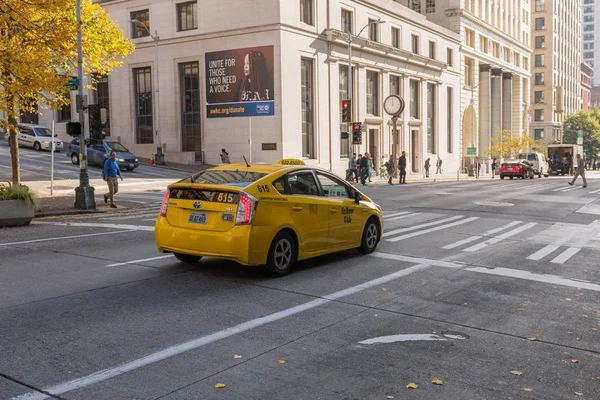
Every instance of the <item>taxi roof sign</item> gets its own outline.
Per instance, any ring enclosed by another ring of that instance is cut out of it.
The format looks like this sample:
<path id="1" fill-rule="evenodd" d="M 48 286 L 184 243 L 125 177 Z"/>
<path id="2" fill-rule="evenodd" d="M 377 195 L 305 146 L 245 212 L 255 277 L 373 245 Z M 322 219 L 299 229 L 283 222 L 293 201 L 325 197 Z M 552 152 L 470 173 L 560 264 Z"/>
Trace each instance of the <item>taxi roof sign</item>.
<path id="1" fill-rule="evenodd" d="M 278 161 L 278 164 L 285 165 L 306 165 L 302 160 L 294 159 L 288 158 L 290 159 L 282 159 Z"/>

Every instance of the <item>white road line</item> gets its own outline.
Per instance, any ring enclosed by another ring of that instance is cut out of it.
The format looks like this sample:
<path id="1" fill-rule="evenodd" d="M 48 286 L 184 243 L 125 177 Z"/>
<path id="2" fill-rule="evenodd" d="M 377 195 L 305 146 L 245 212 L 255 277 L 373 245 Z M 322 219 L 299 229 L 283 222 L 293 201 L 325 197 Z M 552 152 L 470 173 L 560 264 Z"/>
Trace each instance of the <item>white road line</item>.
<path id="1" fill-rule="evenodd" d="M 574 255 L 578 253 L 581 249 L 582 248 L 570 247 L 564 251 L 552 260 L 550 262 L 558 264 L 563 264 L 568 260 Z"/>
<path id="2" fill-rule="evenodd" d="M 149 258 L 136 260 L 125 262 L 117 263 L 104 266 L 107 268 L 125 265 L 132 264 L 134 264 L 142 262 L 150 261 L 162 259 L 169 258 L 173 257 L 173 254 L 168 254 L 170 255 L 166 255 Z"/>
<path id="3" fill-rule="evenodd" d="M 142 218 L 154 215 L 155 215 L 157 218 L 159 214 L 159 210 L 156 210 L 156 211 L 140 213 L 138 214 L 131 214 L 121 215 L 109 216 L 101 218 L 103 220 L 127 220 L 131 219 Z"/>
<path id="4" fill-rule="evenodd" d="M 0 243 L 0 246 L 6 246 L 33 243 L 48 241 L 60 240 L 67 239 L 76 238 L 91 237 L 96 236 L 109 235 L 123 233 L 134 232 L 134 230 L 118 230 L 120 231 L 98 233 L 77 235 L 67 236 L 54 237 L 41 239 L 29 240 L 25 241 L 4 243 Z"/>
<path id="5" fill-rule="evenodd" d="M 497 267 L 499 268 L 469 267 L 464 271 L 476 272 L 490 275 L 494 275 L 515 278 L 564 286 L 595 291 L 600 292 L 600 285 L 584 281 L 574 280 L 568 279 L 560 276 L 543 274 L 536 274 L 526 271 Z"/>
<path id="6" fill-rule="evenodd" d="M 398 229 L 386 232 L 381 236 L 384 237 L 394 235 L 399 233 L 406 232 L 423 228 L 440 224 L 462 218 L 465 216 L 459 215 L 444 219 L 422 224 L 417 225 L 405 228 Z"/>
<path id="7" fill-rule="evenodd" d="M 552 190 L 556 192 L 560 191 L 563 192 L 564 192 L 569 190 L 573 188 L 570 186 L 566 187 L 562 187 L 555 189 Z"/>
<path id="8" fill-rule="evenodd" d="M 572 187 L 565 190 L 562 191 L 564 192 L 570 192 L 576 190 L 584 188 L 581 186 L 574 186 L 576 187 Z"/>
<path id="9" fill-rule="evenodd" d="M 99 228 L 120 229 L 132 231 L 154 231 L 154 226 L 135 225 L 119 224 L 108 224 L 86 223 L 60 223 L 40 221 L 35 221 L 31 224 L 42 225 L 70 226 L 75 227 L 90 227 Z"/>
<path id="10" fill-rule="evenodd" d="M 460 221 L 454 222 L 448 224 L 435 227 L 404 235 L 390 239 L 386 239 L 386 241 L 391 242 L 395 242 L 406 239 L 436 231 L 467 223 L 471 222 L 475 220 L 479 219 L 479 217 L 471 217 Z"/>
<path id="11" fill-rule="evenodd" d="M 370 254 L 370 256 L 378 258 L 393 260 L 404 262 L 413 263 L 424 264 L 448 268 L 453 268 L 457 269 L 462 268 L 466 265 L 460 262 L 451 262 L 447 261 L 430 259 L 419 257 L 414 257 L 388 253 L 379 252 L 375 252 Z"/>
<path id="12" fill-rule="evenodd" d="M 406 211 L 404 212 L 400 212 L 388 215 L 384 215 L 384 219 L 392 217 L 394 217 L 407 214 L 411 211 Z"/>
<path id="13" fill-rule="evenodd" d="M 499 242 L 505 239 L 531 228 L 538 223 L 529 223 L 505 233 L 497 236 L 491 239 L 485 241 L 476 245 L 463 249 L 463 251 L 468 252 L 473 252 L 478 251 L 488 246 Z"/>
<path id="14" fill-rule="evenodd" d="M 430 265 L 419 264 L 400 271 L 348 288 L 296 306 L 242 323 L 226 329 L 160 350 L 146 356 L 79 378 L 44 388 L 44 392 L 54 395 L 58 395 L 95 384 L 157 362 L 207 345 L 215 342 L 299 313 L 315 308 L 333 301 L 420 271 L 430 268 Z M 46 394 L 38 392 L 32 392 L 12 398 L 14 400 L 43 400 L 50 397 Z"/>
<path id="15" fill-rule="evenodd" d="M 600 189 L 595 190 L 588 193 L 592 194 L 596 194 L 600 193 Z"/>
<path id="16" fill-rule="evenodd" d="M 560 245 L 553 244 L 549 244 L 544 247 L 536 252 L 527 257 L 526 259 L 531 260 L 539 260 L 545 257 L 553 252 L 559 248 L 560 248 Z"/>
<path id="17" fill-rule="evenodd" d="M 456 242 L 442 247 L 445 249 L 452 249 L 477 240 L 482 238 L 488 236 L 495 234 L 511 227 L 517 225 L 521 223 L 521 221 L 514 221 L 502 226 L 485 232 L 481 235 L 472 236 L 470 237 Z"/>
<path id="18" fill-rule="evenodd" d="M 399 216 L 387 219 L 385 222 L 391 222 L 415 216 L 423 214 L 420 212 L 416 212 L 418 213 L 412 213 L 401 216 Z"/>

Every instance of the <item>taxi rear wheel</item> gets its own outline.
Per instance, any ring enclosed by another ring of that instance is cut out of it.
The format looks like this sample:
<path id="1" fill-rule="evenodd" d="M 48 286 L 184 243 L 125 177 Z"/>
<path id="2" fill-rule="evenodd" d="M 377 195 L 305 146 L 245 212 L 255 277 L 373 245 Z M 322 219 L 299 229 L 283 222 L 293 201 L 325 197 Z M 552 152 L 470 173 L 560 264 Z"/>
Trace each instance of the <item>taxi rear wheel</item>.
<path id="1" fill-rule="evenodd" d="M 364 254 L 369 254 L 373 252 L 376 248 L 379 241 L 379 227 L 377 222 L 375 218 L 370 218 L 367 222 L 363 231 L 361 245 L 358 250 Z"/>
<path id="2" fill-rule="evenodd" d="M 269 273 L 274 276 L 282 276 L 287 274 L 292 270 L 296 260 L 296 250 L 295 241 L 292 235 L 288 232 L 282 231 L 277 234 L 273 241 L 269 250 L 266 268 Z"/>
<path id="3" fill-rule="evenodd" d="M 197 256 L 179 253 L 174 253 L 174 256 L 180 261 L 186 263 L 192 264 L 197 262 L 203 257 L 201 256 Z"/>

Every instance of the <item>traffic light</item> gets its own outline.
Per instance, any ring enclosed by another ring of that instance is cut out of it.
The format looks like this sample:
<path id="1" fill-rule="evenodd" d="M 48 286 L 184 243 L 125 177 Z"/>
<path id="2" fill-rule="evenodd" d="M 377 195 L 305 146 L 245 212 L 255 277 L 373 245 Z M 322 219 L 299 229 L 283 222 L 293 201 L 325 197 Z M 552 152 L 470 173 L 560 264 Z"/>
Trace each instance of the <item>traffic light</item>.
<path id="1" fill-rule="evenodd" d="M 362 132 L 361 127 L 362 129 L 362 123 L 358 122 L 354 122 L 353 124 L 352 135 L 353 144 L 358 145 L 362 144 Z"/>
<path id="2" fill-rule="evenodd" d="M 100 106 L 96 104 L 88 105 L 88 115 L 90 131 L 90 137 L 94 143 L 100 143 L 102 140 L 101 136 L 103 125 L 101 121 L 101 117 Z"/>
<path id="3" fill-rule="evenodd" d="M 81 124 L 78 122 L 67 122 L 66 127 L 67 134 L 75 137 L 80 136 L 81 132 Z"/>
<path id="4" fill-rule="evenodd" d="M 342 111 L 342 122 L 346 123 L 351 122 L 352 118 L 352 113 L 351 100 L 342 100 L 342 105 L 341 103 Z"/>

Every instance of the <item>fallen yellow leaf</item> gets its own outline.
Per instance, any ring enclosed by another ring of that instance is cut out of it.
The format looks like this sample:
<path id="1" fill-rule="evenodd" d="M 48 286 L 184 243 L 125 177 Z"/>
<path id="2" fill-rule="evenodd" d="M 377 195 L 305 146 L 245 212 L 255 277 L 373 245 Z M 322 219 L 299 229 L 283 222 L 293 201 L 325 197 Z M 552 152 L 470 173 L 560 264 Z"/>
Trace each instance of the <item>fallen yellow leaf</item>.
<path id="1" fill-rule="evenodd" d="M 233 357 L 234 359 L 238 359 L 242 358 L 242 356 L 237 354 L 236 353 Z"/>
<path id="2" fill-rule="evenodd" d="M 438 378 L 434 377 L 431 382 L 432 384 L 437 385 L 443 385 L 443 381 L 439 380 Z"/>
<path id="3" fill-rule="evenodd" d="M 518 308 L 517 311 L 522 312 L 526 310 L 523 308 Z"/>
<path id="4" fill-rule="evenodd" d="M 410 383 L 406 385 L 406 388 L 411 389 L 416 389 L 420 386 L 418 384 L 414 383 Z"/>
<path id="5" fill-rule="evenodd" d="M 217 383 L 215 386 L 215 388 L 222 389 L 220 388 L 225 388 L 226 385 L 223 383 Z"/>
<path id="6" fill-rule="evenodd" d="M 541 338 L 541 334 L 540 333 L 536 333 L 535 336 L 539 338 L 540 336 Z"/>
<path id="7" fill-rule="evenodd" d="M 511 374 L 520 376 L 521 375 L 523 374 L 523 371 L 518 370 L 517 370 L 510 371 Z"/>
<path id="8" fill-rule="evenodd" d="M 570 361 L 573 363 L 579 363 L 579 360 L 573 359 Z"/>
<path id="9" fill-rule="evenodd" d="M 523 390 L 527 392 L 531 392 L 534 390 L 530 388 L 524 388 Z"/>
<path id="10" fill-rule="evenodd" d="M 281 364 L 285 363 L 285 360 L 284 359 L 280 359 L 277 361 Z"/>

